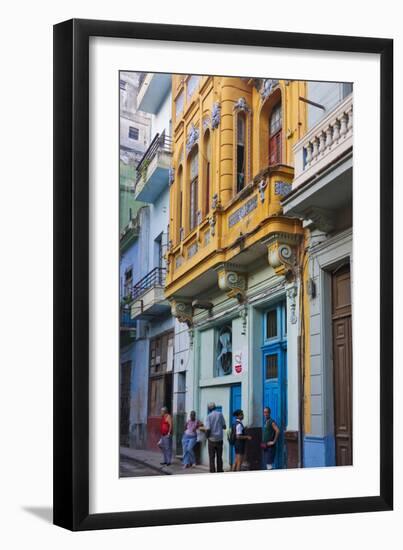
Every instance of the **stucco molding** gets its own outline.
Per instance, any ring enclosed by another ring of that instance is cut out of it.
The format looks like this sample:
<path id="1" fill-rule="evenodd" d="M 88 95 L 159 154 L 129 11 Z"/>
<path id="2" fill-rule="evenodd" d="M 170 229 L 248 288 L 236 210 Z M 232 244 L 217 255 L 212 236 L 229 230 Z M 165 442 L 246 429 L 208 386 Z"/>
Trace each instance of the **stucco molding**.
<path id="1" fill-rule="evenodd" d="M 301 237 L 297 234 L 291 234 L 283 232 L 279 232 L 270 236 L 264 243 L 267 247 L 268 253 L 268 263 L 274 270 L 277 275 L 292 276 L 296 276 L 297 264 L 297 248 Z"/>
<path id="2" fill-rule="evenodd" d="M 212 125 L 210 118 L 207 114 L 203 119 L 202 123 L 203 133 L 207 131 Z"/>
<path id="3" fill-rule="evenodd" d="M 291 324 L 297 324 L 296 307 L 297 304 L 296 301 L 298 293 L 297 284 L 293 284 L 286 289 L 287 303 L 288 306 L 290 311 L 290 320 Z"/>
<path id="4" fill-rule="evenodd" d="M 246 304 L 244 304 L 242 308 L 240 310 L 239 315 L 241 319 L 242 325 L 241 335 L 246 335 L 247 331 L 247 323 L 248 309 Z"/>
<path id="5" fill-rule="evenodd" d="M 210 233 L 213 238 L 215 235 L 216 216 L 215 212 L 213 212 L 212 216 L 209 217 L 208 220 L 210 228 Z"/>
<path id="6" fill-rule="evenodd" d="M 221 118 L 221 106 L 219 102 L 218 101 L 213 104 L 212 110 L 211 125 L 211 126 L 213 130 L 217 128 L 219 126 Z"/>
<path id="7" fill-rule="evenodd" d="M 275 79 L 271 79 L 267 78 L 268 79 L 262 79 L 261 85 L 260 88 L 260 93 L 262 101 L 265 101 L 274 90 L 279 84 L 279 81 Z"/>
<path id="8" fill-rule="evenodd" d="M 170 169 L 169 167 L 169 175 L 168 177 L 169 181 L 169 185 L 172 185 L 174 183 L 175 179 L 175 170 L 172 166 Z"/>
<path id="9" fill-rule="evenodd" d="M 233 109 L 235 111 L 239 111 L 247 113 L 251 113 L 251 109 L 246 100 L 245 97 L 240 97 L 235 103 Z"/>
<path id="10" fill-rule="evenodd" d="M 232 269 L 230 265 L 225 264 L 217 269 L 218 281 L 218 285 L 220 289 L 226 292 L 229 298 L 236 298 L 240 304 L 244 304 L 246 300 L 247 279 L 246 274 Z"/>
<path id="11" fill-rule="evenodd" d="M 171 306 L 171 310 L 172 316 L 177 318 L 179 322 L 184 323 L 188 326 L 190 330 L 193 326 L 193 308 L 190 302 L 182 299 L 170 299 Z"/>
<path id="12" fill-rule="evenodd" d="M 192 149 L 198 142 L 200 133 L 198 128 L 192 123 L 189 128 L 188 133 L 186 144 L 186 150 L 188 154 Z"/>

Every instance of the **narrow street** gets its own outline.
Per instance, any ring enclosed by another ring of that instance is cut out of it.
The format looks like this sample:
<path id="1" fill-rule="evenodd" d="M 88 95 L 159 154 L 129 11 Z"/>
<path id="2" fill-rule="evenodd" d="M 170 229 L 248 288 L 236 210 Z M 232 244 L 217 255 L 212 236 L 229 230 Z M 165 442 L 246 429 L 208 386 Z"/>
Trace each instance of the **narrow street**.
<path id="1" fill-rule="evenodd" d="M 174 457 L 170 466 L 161 465 L 162 458 L 161 453 L 148 450 L 133 449 L 125 447 L 120 447 L 120 476 L 125 477 L 154 475 L 163 475 L 184 474 L 186 475 L 198 473 L 207 473 L 209 469 L 205 466 L 200 464 L 188 469 L 184 469 L 180 457 Z"/>
<path id="2" fill-rule="evenodd" d="M 120 477 L 140 477 L 149 476 L 164 475 L 163 471 L 159 472 L 143 463 L 128 457 L 121 457 L 120 462 Z"/>

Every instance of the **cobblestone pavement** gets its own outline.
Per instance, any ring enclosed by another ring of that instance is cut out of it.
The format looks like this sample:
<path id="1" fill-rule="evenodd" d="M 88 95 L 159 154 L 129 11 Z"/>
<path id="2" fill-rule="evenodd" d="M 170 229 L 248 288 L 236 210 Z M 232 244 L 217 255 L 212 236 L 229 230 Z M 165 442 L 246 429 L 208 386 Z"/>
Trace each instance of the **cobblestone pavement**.
<path id="1" fill-rule="evenodd" d="M 120 452 L 120 457 L 121 463 L 125 472 L 134 472 L 120 475 L 123 477 L 134 476 L 157 475 L 188 474 L 207 473 L 209 469 L 201 464 L 188 469 L 183 469 L 180 457 L 173 457 L 172 464 L 168 466 L 161 465 L 162 457 L 161 453 L 147 450 L 143 450 L 133 449 L 125 447 L 121 447 Z M 137 467 L 131 465 L 132 461 Z"/>
<path id="2" fill-rule="evenodd" d="M 143 463 L 137 461 L 128 457 L 121 456 L 120 463 L 120 477 L 137 477 L 152 476 L 161 475 L 162 472 L 159 472 L 154 469 L 147 466 Z"/>

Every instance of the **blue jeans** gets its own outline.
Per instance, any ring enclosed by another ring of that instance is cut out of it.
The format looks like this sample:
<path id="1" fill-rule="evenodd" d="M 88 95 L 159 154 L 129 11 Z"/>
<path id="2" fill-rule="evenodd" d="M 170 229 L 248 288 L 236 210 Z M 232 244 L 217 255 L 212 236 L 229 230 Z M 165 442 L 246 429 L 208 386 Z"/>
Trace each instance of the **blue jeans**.
<path id="1" fill-rule="evenodd" d="M 172 459 L 172 436 L 170 435 L 166 435 L 161 437 L 160 449 L 162 450 L 164 462 L 167 464 L 170 464 Z"/>
<path id="2" fill-rule="evenodd" d="M 190 465 L 195 464 L 195 455 L 193 450 L 197 442 L 197 437 L 184 434 L 182 440 L 183 454 L 183 458 L 182 463 L 185 465 Z"/>

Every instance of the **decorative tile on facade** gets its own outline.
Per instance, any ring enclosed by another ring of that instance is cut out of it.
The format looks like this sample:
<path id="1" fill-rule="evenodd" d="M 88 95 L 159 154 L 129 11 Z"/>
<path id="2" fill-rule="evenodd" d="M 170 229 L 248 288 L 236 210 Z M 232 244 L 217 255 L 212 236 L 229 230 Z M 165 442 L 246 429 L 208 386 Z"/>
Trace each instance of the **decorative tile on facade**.
<path id="1" fill-rule="evenodd" d="M 257 208 L 258 200 L 257 194 L 255 195 L 249 200 L 241 207 L 230 216 L 228 220 L 228 226 L 231 228 L 240 221 L 252 211 Z"/>
<path id="2" fill-rule="evenodd" d="M 285 196 L 289 194 L 292 190 L 292 184 L 285 182 L 281 181 L 277 181 L 276 183 L 275 181 L 275 193 L 276 195 Z"/>

